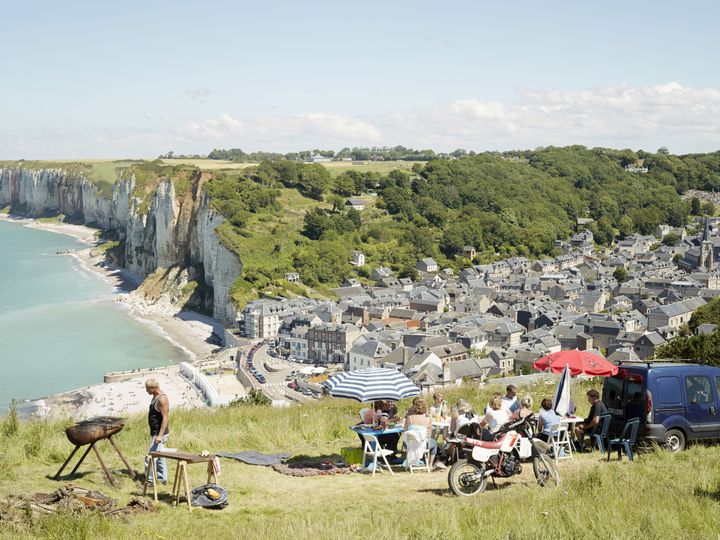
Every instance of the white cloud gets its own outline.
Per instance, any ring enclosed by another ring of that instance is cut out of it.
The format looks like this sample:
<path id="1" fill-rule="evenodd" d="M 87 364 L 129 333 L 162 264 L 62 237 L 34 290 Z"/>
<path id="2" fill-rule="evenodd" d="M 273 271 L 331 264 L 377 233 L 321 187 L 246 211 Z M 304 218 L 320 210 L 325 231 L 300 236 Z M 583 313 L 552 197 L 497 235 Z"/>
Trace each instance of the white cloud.
<path id="1" fill-rule="evenodd" d="M 434 106 L 363 116 L 340 115 L 327 112 L 316 112 L 282 116 L 238 116 L 228 113 L 195 121 L 173 128 L 147 128 L 147 122 L 132 129 L 115 129 L 110 126 L 98 133 L 86 128 L 75 133 L 66 128 L 62 134 L 48 129 L 39 133 L 0 133 L 0 157 L 25 157 L 154 156 L 172 149 L 179 153 L 204 153 L 213 148 L 239 147 L 248 151 L 261 150 L 284 152 L 315 148 L 340 148 L 344 146 L 401 145 L 439 150 L 451 150 L 459 147 L 479 151 L 576 144 L 654 150 L 663 145 L 678 153 L 720 150 L 720 88 L 701 89 L 670 82 L 665 84 L 635 87 L 620 85 L 593 88 L 576 91 L 519 89 L 511 99 L 488 101 L 468 98 Z"/>
<path id="2" fill-rule="evenodd" d="M 258 149 L 286 151 L 316 147 L 337 148 L 356 145 L 402 145 L 446 150 L 462 147 L 476 150 L 526 148 L 550 145 L 584 144 L 589 146 L 627 147 L 654 150 L 664 145 L 676 152 L 712 151 L 720 148 L 720 88 L 697 89 L 671 82 L 655 86 L 633 87 L 624 85 L 610 86 L 574 91 L 520 89 L 515 99 L 507 102 L 464 99 L 441 105 L 359 118 L 317 113 L 285 117 L 260 117 L 240 119 L 225 115 L 185 126 L 178 131 L 189 141 L 202 141 L 206 136 L 216 143 Z"/>
<path id="3" fill-rule="evenodd" d="M 381 143 L 382 136 L 372 124 L 363 119 L 324 113 L 306 113 L 293 116 L 271 116 L 242 119 L 226 114 L 185 125 L 177 130 L 178 135 L 187 142 L 196 142 L 207 140 L 216 145 L 248 148 L 252 150 L 299 150 L 318 147 L 325 148 L 336 148 L 338 144 L 363 145 L 372 145 Z"/>

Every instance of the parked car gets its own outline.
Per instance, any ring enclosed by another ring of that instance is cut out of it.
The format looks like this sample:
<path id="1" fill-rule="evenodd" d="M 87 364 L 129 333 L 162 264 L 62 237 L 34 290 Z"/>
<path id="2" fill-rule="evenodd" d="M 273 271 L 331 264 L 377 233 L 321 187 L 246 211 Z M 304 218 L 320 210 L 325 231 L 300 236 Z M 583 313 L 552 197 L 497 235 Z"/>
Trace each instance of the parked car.
<path id="1" fill-rule="evenodd" d="M 689 441 L 715 439 L 720 439 L 720 367 L 679 363 L 647 363 L 643 364 L 620 364 L 618 375 L 604 379 L 602 398 L 612 416 L 611 433 L 619 433 L 627 420 L 637 417 L 641 420 L 637 441 L 659 444 L 674 452 L 683 450 Z"/>

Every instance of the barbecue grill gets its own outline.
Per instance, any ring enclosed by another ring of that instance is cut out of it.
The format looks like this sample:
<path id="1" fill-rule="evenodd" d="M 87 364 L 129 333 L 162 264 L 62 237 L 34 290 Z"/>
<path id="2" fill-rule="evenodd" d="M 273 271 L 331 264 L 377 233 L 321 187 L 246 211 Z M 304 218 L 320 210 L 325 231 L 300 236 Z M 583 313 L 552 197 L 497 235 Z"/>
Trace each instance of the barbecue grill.
<path id="1" fill-rule="evenodd" d="M 96 445 L 100 440 L 107 439 L 119 456 L 129 471 L 132 478 L 136 480 L 136 474 L 121 452 L 112 437 L 123 429 L 125 419 L 120 417 L 101 416 L 79 422 L 65 429 L 68 440 L 76 446 L 53 478 L 59 479 L 60 475 L 79 449 L 83 446 L 89 445 L 71 472 L 71 476 L 75 473 L 90 451 L 93 450 L 110 484 L 115 485 Z"/>

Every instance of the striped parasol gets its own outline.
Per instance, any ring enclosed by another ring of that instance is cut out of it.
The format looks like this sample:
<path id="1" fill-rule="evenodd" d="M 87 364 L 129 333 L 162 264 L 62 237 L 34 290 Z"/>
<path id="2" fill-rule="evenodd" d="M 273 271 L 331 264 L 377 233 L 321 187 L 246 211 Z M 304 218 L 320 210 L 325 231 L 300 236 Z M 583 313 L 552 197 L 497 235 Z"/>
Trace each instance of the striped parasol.
<path id="1" fill-rule="evenodd" d="M 404 375 L 393 369 L 387 368 L 368 368 L 349 372 L 343 372 L 333 376 L 323 382 L 323 386 L 328 389 L 331 396 L 352 399 L 362 402 L 367 402 L 379 400 L 391 400 L 395 401 L 409 397 L 418 396 L 419 388 Z"/>

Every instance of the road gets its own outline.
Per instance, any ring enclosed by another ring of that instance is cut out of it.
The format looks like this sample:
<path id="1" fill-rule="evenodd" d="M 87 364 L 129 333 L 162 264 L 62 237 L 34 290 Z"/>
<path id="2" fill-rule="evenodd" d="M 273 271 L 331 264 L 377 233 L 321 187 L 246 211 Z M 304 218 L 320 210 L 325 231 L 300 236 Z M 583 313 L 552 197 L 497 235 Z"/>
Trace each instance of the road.
<path id="1" fill-rule="evenodd" d="M 276 400 L 287 400 L 288 391 L 286 378 L 292 370 L 291 365 L 283 361 L 270 356 L 267 345 L 263 344 L 254 354 L 253 359 L 253 365 L 258 371 L 264 375 L 266 379 L 266 383 L 261 386 L 269 398 Z M 290 391 L 292 398 L 297 401 L 308 401 L 312 399 L 305 395 Z M 279 371 L 270 371 L 266 369 L 265 364 L 282 369 Z"/>

